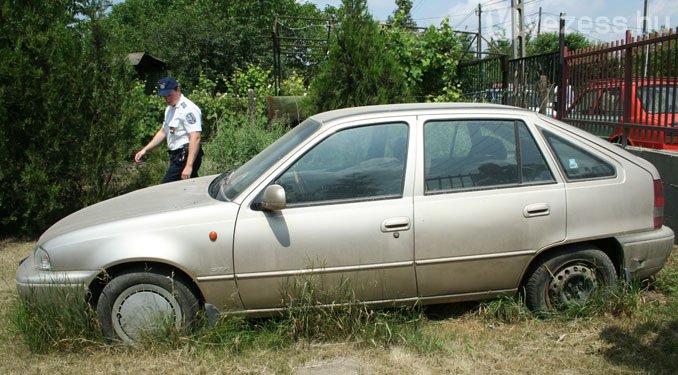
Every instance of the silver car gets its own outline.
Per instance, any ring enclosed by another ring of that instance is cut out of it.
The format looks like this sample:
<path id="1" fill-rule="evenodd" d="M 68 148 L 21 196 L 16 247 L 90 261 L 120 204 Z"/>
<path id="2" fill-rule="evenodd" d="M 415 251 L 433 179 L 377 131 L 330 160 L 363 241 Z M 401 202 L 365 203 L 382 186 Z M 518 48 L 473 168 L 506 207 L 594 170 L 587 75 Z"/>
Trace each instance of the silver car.
<path id="1" fill-rule="evenodd" d="M 234 172 L 147 188 L 90 206 L 59 221 L 41 236 L 32 255 L 21 263 L 15 279 L 21 297 L 48 296 L 58 289 L 79 286 L 96 310 L 105 335 L 112 340 L 134 341 L 160 317 L 170 316 L 177 328 L 192 328 L 199 312 L 268 315 L 283 309 L 297 285 L 312 276 L 323 281 L 317 284 L 329 289 L 349 284 L 355 299 L 377 305 L 420 303 L 429 304 L 482 299 L 525 291 L 526 304 L 537 313 L 558 308 L 560 303 L 586 300 L 591 294 L 622 279 L 647 278 L 661 269 L 672 249 L 675 234 L 663 224 L 663 190 L 659 174 L 652 164 L 585 132 L 539 114 L 496 104 L 394 104 L 339 110 L 313 115 Z"/>

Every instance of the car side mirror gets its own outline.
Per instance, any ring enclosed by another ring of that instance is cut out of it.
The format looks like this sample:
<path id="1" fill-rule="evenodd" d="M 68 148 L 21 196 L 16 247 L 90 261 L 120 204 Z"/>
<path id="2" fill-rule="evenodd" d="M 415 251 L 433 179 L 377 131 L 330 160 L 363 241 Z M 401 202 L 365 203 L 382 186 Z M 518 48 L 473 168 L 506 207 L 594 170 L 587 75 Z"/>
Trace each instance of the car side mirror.
<path id="1" fill-rule="evenodd" d="M 286 194 L 284 189 L 282 186 L 275 184 L 266 187 L 263 193 L 263 197 L 259 206 L 263 209 L 269 211 L 278 211 L 286 208 Z"/>

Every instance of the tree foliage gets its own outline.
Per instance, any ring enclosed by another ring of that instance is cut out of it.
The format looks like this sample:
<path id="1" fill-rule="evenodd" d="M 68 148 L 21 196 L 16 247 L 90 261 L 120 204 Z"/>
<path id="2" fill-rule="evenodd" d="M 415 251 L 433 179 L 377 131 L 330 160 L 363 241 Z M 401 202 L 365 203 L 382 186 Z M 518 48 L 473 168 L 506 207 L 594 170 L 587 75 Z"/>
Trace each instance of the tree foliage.
<path id="1" fill-rule="evenodd" d="M 327 60 L 321 64 L 318 74 L 311 85 L 311 97 L 317 111 L 347 107 L 408 101 L 409 95 L 401 67 L 397 62 L 389 49 L 379 26 L 367 11 L 366 0 L 343 0 L 339 13 L 339 23 L 334 30 L 334 38 Z"/>
<path id="2" fill-rule="evenodd" d="M 411 14 L 412 8 L 412 0 L 395 0 L 396 8 L 392 16 L 389 16 L 387 22 L 392 25 L 397 27 L 406 28 L 413 28 L 417 26 L 416 22 L 413 19 Z"/>
<path id="3" fill-rule="evenodd" d="M 550 53 L 554 53 L 559 51 L 559 34 L 556 32 L 551 32 L 549 33 L 543 33 L 531 40 L 527 45 L 527 52 L 529 56 Z M 574 32 L 565 34 L 565 44 L 570 51 L 582 48 L 586 48 L 592 45 L 590 41 L 583 35 L 577 32 Z"/>
<path id="4" fill-rule="evenodd" d="M 56 0 L 48 2 L 4 0 L 1 7 L 0 78 L 0 113 L 7 123 L 1 129 L 0 149 L 6 162 L 0 173 L 0 203 L 3 208 L 2 222 L 3 232 L 21 230 L 27 231 L 40 230 L 81 205 L 98 201 L 111 193 L 111 178 L 115 165 L 126 153 L 128 142 L 132 139 L 129 125 L 118 122 L 122 110 L 118 101 L 128 89 L 127 74 L 123 66 L 114 64 L 105 47 L 108 36 L 100 21 L 107 6 L 107 1 L 92 0 L 79 2 Z"/>
<path id="5" fill-rule="evenodd" d="M 445 18 L 438 28 L 431 26 L 422 32 L 418 32 L 406 27 L 400 27 L 399 16 L 395 16 L 394 26 L 386 29 L 385 33 L 388 49 L 393 54 L 404 72 L 404 79 L 415 100 L 420 101 L 438 100 L 443 101 L 452 101 L 458 99 L 458 90 L 455 86 L 457 66 L 462 57 L 461 42 Z"/>
<path id="6" fill-rule="evenodd" d="M 528 35 L 526 39 L 526 56 L 533 56 L 543 54 L 554 53 L 559 51 L 559 32 L 542 33 L 537 36 Z M 590 47 L 592 44 L 584 35 L 577 32 L 574 32 L 565 34 L 565 44 L 569 50 L 573 50 Z M 498 50 L 509 56 L 512 56 L 512 40 L 503 35 L 501 35 L 491 40 L 492 44 L 497 50 L 493 49 L 488 51 L 495 54 Z"/>
<path id="7" fill-rule="evenodd" d="M 114 6 L 108 20 L 110 29 L 113 33 L 113 40 L 118 54 L 122 55 L 132 52 L 146 52 L 166 62 L 173 75 L 178 76 L 186 87 L 197 84 L 201 74 L 214 80 L 224 76 L 228 77 L 238 68 L 244 69 L 247 64 L 272 66 L 272 55 L 271 30 L 276 16 L 295 12 L 303 7 L 292 0 L 269 0 L 247 1 L 217 0 L 127 0 Z"/>

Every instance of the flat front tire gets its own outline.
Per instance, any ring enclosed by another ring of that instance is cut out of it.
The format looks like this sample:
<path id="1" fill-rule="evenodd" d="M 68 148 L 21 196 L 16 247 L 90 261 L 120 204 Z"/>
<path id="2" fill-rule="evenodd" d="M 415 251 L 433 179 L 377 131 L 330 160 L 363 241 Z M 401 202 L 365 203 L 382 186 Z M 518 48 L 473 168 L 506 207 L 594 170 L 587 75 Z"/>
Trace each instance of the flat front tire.
<path id="1" fill-rule="evenodd" d="M 175 329 L 181 332 L 188 332 L 194 327 L 199 309 L 199 302 L 194 293 L 179 279 L 159 273 L 149 272 L 135 272 L 120 275 L 112 279 L 104 288 L 97 304 L 97 315 L 104 335 L 108 340 L 134 343 L 146 337 L 166 334 L 168 329 Z"/>
<path id="2" fill-rule="evenodd" d="M 538 314 L 543 315 L 556 310 L 569 304 L 582 304 L 598 296 L 602 291 L 615 285 L 617 281 L 617 275 L 614 265 L 608 256 L 600 250 L 592 246 L 578 246 L 561 250 L 543 259 L 530 275 L 525 287 L 525 297 L 528 308 Z"/>

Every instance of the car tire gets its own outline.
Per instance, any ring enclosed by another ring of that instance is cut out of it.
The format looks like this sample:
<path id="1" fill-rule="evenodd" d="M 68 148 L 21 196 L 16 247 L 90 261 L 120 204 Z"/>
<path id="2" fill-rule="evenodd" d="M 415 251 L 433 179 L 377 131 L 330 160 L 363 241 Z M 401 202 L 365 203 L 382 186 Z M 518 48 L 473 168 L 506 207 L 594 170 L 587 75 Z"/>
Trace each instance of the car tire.
<path id="1" fill-rule="evenodd" d="M 592 246 L 578 246 L 564 249 L 550 255 L 542 260 L 530 275 L 525 286 L 525 301 L 529 309 L 538 315 L 544 316 L 570 303 L 583 303 L 599 295 L 603 291 L 616 285 L 617 281 L 617 275 L 614 265 L 608 256 L 600 250 Z"/>
<path id="2" fill-rule="evenodd" d="M 104 337 L 112 341 L 119 341 L 127 343 L 134 343 L 146 337 L 156 336 L 169 333 L 171 328 L 183 333 L 190 332 L 195 326 L 200 306 L 198 299 L 188 286 L 180 279 L 169 275 L 152 272 L 134 272 L 120 275 L 112 279 L 104 288 L 97 304 L 97 315 Z"/>

